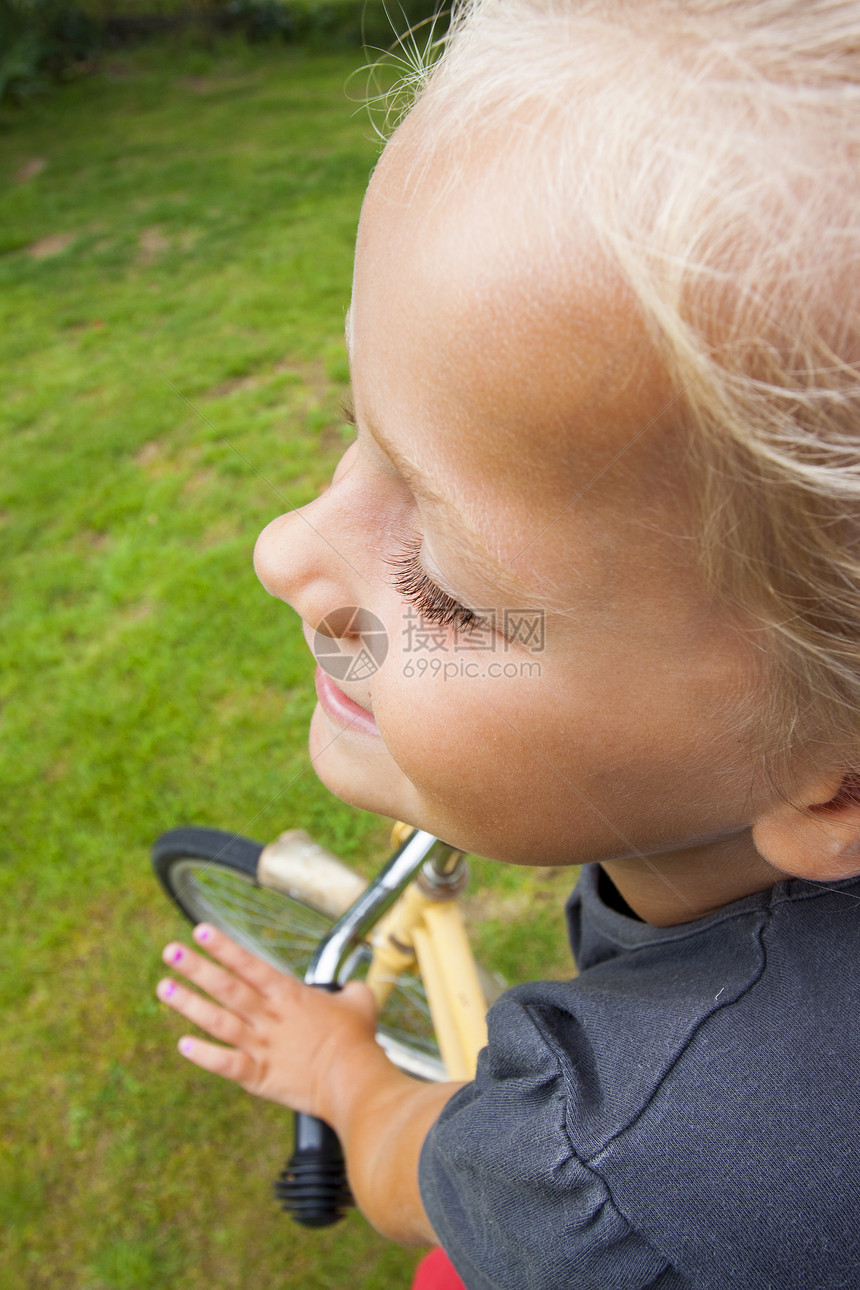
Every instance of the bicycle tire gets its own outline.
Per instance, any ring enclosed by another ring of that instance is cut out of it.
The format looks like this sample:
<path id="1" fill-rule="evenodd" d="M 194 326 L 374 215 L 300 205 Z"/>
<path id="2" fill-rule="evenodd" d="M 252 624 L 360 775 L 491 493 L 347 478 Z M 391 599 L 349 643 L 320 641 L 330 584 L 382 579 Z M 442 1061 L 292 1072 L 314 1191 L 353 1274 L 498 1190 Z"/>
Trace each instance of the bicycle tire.
<path id="1" fill-rule="evenodd" d="M 305 878 L 298 874 L 289 894 L 257 882 L 257 866 L 264 844 L 212 828 L 186 827 L 171 830 L 159 837 L 152 847 L 152 862 L 157 877 L 168 896 L 191 923 L 210 922 L 278 970 L 302 979 L 315 947 L 335 922 L 331 911 L 322 911 L 317 900 L 301 886 Z M 402 1070 L 429 1082 L 448 1078 L 438 1048 L 424 988 L 419 977 L 401 976 L 380 1016 L 376 1037 L 392 1061 Z M 371 958 L 369 946 L 358 950 L 350 967 L 350 977 L 360 979 Z M 347 878 L 354 879 L 353 870 L 334 860 Z"/>

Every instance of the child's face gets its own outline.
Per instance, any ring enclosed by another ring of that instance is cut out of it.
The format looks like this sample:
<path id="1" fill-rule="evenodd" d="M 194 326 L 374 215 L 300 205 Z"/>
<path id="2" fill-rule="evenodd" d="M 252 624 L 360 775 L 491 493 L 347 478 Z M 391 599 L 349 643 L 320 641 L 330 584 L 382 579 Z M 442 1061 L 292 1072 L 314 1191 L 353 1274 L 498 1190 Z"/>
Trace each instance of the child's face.
<path id="1" fill-rule="evenodd" d="M 685 520 L 682 447 L 665 409 L 674 394 L 655 365 L 634 312 L 581 228 L 542 254 L 541 207 L 527 203 L 505 169 L 454 179 L 402 131 L 399 150 L 388 149 L 369 189 L 359 232 L 350 325 L 353 391 L 358 433 L 326 491 L 308 507 L 274 521 L 259 539 L 255 562 L 264 584 L 300 613 L 310 645 L 320 622 L 342 606 L 360 606 L 382 620 L 390 646 L 385 662 L 371 675 L 336 687 L 323 677 L 309 739 L 315 770 L 336 794 L 357 805 L 404 819 L 480 854 L 516 862 L 569 863 L 670 850 L 735 850 L 753 815 L 753 756 L 729 713 L 755 684 L 752 652 L 701 590 Z M 455 600 L 470 610 L 518 611 L 525 644 L 426 622 L 431 638 L 416 631 L 421 613 L 404 600 L 404 578 L 414 587 L 425 573 L 445 594 L 424 590 L 424 619 Z M 357 655 L 361 642 L 346 634 L 343 649 Z"/>

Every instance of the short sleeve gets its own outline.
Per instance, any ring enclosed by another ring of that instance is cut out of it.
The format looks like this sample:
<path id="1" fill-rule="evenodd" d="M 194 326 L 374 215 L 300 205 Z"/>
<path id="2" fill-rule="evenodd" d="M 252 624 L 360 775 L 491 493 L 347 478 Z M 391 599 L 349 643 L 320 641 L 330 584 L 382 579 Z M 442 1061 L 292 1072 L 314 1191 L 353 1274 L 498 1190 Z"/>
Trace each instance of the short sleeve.
<path id="1" fill-rule="evenodd" d="M 678 1290 L 690 1286 L 630 1225 L 618 1210 L 605 1182 L 574 1153 L 566 1127 L 566 1077 L 534 1010 L 506 994 L 489 1013 L 489 1045 L 481 1054 L 476 1080 L 453 1096 L 424 1142 L 419 1169 L 422 1198 L 431 1224 L 469 1290 Z"/>

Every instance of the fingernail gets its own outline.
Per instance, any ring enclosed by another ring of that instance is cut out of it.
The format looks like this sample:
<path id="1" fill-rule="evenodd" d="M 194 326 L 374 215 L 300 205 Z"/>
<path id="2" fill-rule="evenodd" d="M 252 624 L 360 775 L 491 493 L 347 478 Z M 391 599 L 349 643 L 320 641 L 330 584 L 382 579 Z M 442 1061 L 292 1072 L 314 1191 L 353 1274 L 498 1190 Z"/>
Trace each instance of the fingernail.
<path id="1" fill-rule="evenodd" d="M 175 993 L 176 987 L 174 982 L 167 980 L 159 983 L 157 988 L 157 992 L 160 998 L 165 1000 L 170 998 Z"/>
<path id="2" fill-rule="evenodd" d="M 194 931 L 195 938 L 199 941 L 204 942 L 210 938 L 211 929 L 205 926 L 198 926 Z"/>
<path id="3" fill-rule="evenodd" d="M 172 962 L 176 963 L 180 962 L 183 956 L 183 952 L 181 948 L 175 949 L 170 956 Z"/>
<path id="4" fill-rule="evenodd" d="M 190 1053 L 194 1042 L 188 1038 L 183 1038 L 179 1043 L 179 1048 L 180 1052 L 186 1055 Z"/>

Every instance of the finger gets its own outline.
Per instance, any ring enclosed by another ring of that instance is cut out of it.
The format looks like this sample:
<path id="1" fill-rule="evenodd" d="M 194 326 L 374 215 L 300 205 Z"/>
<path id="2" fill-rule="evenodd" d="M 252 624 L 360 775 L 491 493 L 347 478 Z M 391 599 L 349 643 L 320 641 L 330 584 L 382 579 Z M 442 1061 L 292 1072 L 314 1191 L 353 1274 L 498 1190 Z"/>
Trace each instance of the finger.
<path id="1" fill-rule="evenodd" d="M 171 969 L 184 977 L 230 1011 L 248 1020 L 265 1006 L 263 996 L 250 985 L 211 960 L 176 942 L 166 945 L 161 958 Z"/>
<path id="2" fill-rule="evenodd" d="M 159 999 L 190 1021 L 215 1038 L 238 1047 L 245 1047 L 251 1038 L 251 1032 L 248 1026 L 234 1014 L 182 985 L 168 978 L 159 982 L 156 993 Z"/>
<path id="3" fill-rule="evenodd" d="M 193 931 L 194 940 L 217 960 L 256 991 L 264 995 L 283 988 L 284 981 L 293 979 L 237 944 L 224 933 L 212 925 L 205 923 L 196 926 Z"/>
<path id="4" fill-rule="evenodd" d="M 256 1063 L 248 1054 L 233 1048 L 227 1048 L 188 1036 L 183 1036 L 178 1043 L 179 1052 L 190 1061 L 203 1069 L 244 1086 L 253 1086 L 256 1071 Z"/>

